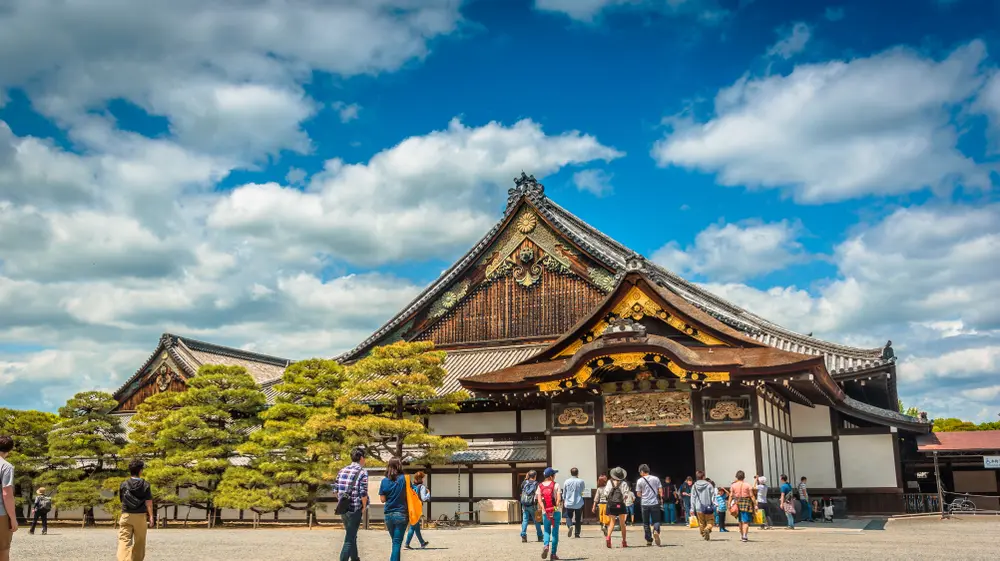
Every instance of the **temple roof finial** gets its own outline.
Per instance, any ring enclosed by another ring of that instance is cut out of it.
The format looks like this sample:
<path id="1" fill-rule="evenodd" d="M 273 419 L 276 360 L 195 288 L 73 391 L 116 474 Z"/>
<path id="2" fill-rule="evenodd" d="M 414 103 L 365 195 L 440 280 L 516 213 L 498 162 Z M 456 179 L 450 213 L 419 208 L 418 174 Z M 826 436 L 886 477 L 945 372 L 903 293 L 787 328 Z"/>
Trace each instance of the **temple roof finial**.
<path id="1" fill-rule="evenodd" d="M 544 195 L 544 186 L 537 181 L 533 175 L 529 175 L 522 171 L 520 176 L 514 179 L 515 187 L 508 189 L 508 198 L 507 205 L 508 211 L 522 196 L 531 199 L 537 199 Z"/>

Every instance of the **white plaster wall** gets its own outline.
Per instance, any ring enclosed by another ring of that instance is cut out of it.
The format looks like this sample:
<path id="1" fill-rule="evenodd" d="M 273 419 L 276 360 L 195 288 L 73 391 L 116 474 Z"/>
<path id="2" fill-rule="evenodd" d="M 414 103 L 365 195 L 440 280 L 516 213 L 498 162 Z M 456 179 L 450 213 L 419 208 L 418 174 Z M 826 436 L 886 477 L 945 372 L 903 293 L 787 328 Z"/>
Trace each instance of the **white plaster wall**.
<path id="1" fill-rule="evenodd" d="M 432 473 L 431 480 L 430 489 L 432 496 L 453 497 L 469 497 L 469 473 L 455 474 L 450 474 Z M 459 478 L 461 478 L 461 488 L 459 491 Z"/>
<path id="2" fill-rule="evenodd" d="M 763 473 L 761 474 L 768 478 L 768 482 L 770 482 L 770 478 L 773 470 L 772 449 L 772 442 L 773 436 L 766 433 L 761 433 L 761 441 L 763 465 Z"/>
<path id="3" fill-rule="evenodd" d="M 480 434 L 497 433 L 516 433 L 516 413 L 512 411 L 500 412 L 468 413 L 437 415 L 429 415 L 429 432 L 438 435 Z"/>
<path id="4" fill-rule="evenodd" d="M 706 476 L 718 482 L 730 483 L 735 479 L 735 475 L 738 470 L 743 470 L 748 478 L 752 478 L 756 469 L 755 444 L 752 430 L 740 430 L 738 431 L 707 431 L 703 433 L 705 465 L 704 469 Z"/>
<path id="5" fill-rule="evenodd" d="M 546 410 L 521 410 L 521 426 L 522 432 L 544 432 L 546 429 Z"/>
<path id="6" fill-rule="evenodd" d="M 825 406 L 818 405 L 814 407 L 808 407 L 791 402 L 791 434 L 795 437 L 832 436 L 829 408 Z"/>
<path id="7" fill-rule="evenodd" d="M 793 444 L 796 471 L 792 473 L 784 472 L 795 481 L 802 476 L 807 477 L 809 486 L 819 488 L 836 488 L 835 468 L 832 442 L 816 442 L 814 443 L 797 443 Z"/>
<path id="8" fill-rule="evenodd" d="M 556 476 L 557 482 L 561 484 L 570 476 L 570 470 L 573 466 L 579 469 L 579 477 L 587 483 L 584 494 L 585 497 L 597 480 L 597 466 L 596 435 L 576 435 L 572 436 L 551 436 L 551 465 L 560 472 Z"/>
<path id="9" fill-rule="evenodd" d="M 758 405 L 757 409 L 759 413 L 758 418 L 753 420 L 759 423 L 766 426 L 766 408 L 767 402 L 759 395 L 756 396 Z"/>
<path id="10" fill-rule="evenodd" d="M 474 490 L 475 497 L 497 498 L 508 499 L 512 498 L 512 479 L 510 474 L 493 474 L 473 473 Z"/>
<path id="11" fill-rule="evenodd" d="M 893 442 L 894 434 L 881 434 L 879 435 L 860 435 L 840 436 L 839 443 L 842 483 L 845 488 L 860 487 L 864 488 L 881 487 L 897 487 L 896 471 L 897 467 L 893 450 Z"/>

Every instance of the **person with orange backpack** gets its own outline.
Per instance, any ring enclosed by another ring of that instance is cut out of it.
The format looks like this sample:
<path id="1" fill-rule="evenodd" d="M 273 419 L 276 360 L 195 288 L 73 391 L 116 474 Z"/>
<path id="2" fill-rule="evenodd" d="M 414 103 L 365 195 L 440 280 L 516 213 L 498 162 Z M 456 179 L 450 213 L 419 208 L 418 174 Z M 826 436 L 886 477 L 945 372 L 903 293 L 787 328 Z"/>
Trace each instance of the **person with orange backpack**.
<path id="1" fill-rule="evenodd" d="M 552 561 L 558 561 L 557 549 L 561 524 L 561 513 L 557 507 L 562 504 L 562 492 L 559 485 L 555 481 L 555 475 L 559 472 L 549 466 L 543 471 L 544 481 L 538 485 L 537 496 L 538 505 L 543 513 L 543 544 L 542 559 L 547 559 L 551 550 L 551 557 Z"/>

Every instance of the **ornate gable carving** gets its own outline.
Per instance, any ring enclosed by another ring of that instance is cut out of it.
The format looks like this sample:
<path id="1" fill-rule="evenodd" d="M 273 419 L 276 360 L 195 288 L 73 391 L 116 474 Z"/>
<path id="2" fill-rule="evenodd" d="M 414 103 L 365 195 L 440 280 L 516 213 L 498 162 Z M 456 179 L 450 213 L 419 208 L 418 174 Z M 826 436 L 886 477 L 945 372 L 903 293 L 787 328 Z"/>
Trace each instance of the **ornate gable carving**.
<path id="1" fill-rule="evenodd" d="M 168 351 L 163 351 L 160 357 L 153 362 L 142 375 L 137 377 L 126 389 L 119 401 L 119 410 L 128 411 L 136 410 L 139 405 L 153 394 L 171 391 L 184 391 L 186 387 L 186 379 L 181 370 L 169 355 Z"/>

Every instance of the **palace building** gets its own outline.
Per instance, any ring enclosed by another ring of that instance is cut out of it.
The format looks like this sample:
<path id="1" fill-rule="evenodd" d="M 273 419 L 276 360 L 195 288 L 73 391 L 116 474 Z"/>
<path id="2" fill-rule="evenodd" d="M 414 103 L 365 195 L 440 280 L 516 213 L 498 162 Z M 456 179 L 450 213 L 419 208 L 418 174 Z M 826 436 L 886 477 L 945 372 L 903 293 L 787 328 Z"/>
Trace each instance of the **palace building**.
<path id="1" fill-rule="evenodd" d="M 870 350 L 824 341 L 786 329 L 729 302 L 647 260 L 592 227 L 545 196 L 543 186 L 524 173 L 510 191 L 504 216 L 475 246 L 380 329 L 338 360 L 349 364 L 375 347 L 401 340 L 428 340 L 447 352 L 445 392 L 464 387 L 472 396 L 459 414 L 432 416 L 426 421 L 432 433 L 466 437 L 471 446 L 444 466 L 428 466 L 432 516 L 470 511 L 480 499 L 510 499 L 517 495 L 518 482 L 529 469 L 552 465 L 566 477 L 573 466 L 593 488 L 599 475 L 620 464 L 633 480 L 639 464 L 648 463 L 653 473 L 679 481 L 701 468 L 718 483 L 728 485 L 737 470 L 765 475 L 773 487 L 781 474 L 808 477 L 811 496 L 844 496 L 849 513 L 902 513 L 905 482 L 916 477 L 904 471 L 903 457 L 916 451 L 916 436 L 930 432 L 930 422 L 898 413 L 895 359 L 890 343 Z M 126 416 L 146 397 L 158 391 L 180 390 L 201 364 L 243 364 L 270 396 L 289 361 L 165 334 L 153 355 L 115 395 Z"/>

